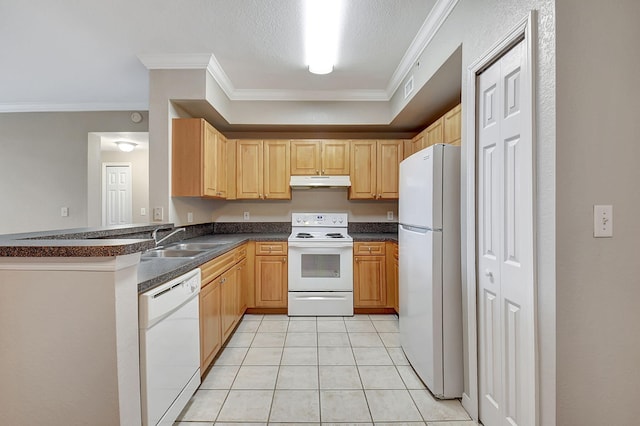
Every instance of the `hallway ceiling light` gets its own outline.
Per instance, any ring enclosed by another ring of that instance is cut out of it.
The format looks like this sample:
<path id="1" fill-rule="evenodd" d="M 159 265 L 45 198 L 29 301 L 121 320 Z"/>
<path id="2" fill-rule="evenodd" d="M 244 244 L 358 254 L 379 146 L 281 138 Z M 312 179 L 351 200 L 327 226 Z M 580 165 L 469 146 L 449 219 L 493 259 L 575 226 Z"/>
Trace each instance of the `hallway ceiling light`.
<path id="1" fill-rule="evenodd" d="M 315 74 L 327 74 L 333 71 L 333 68 L 337 58 L 338 47 L 340 36 L 340 26 L 342 19 L 342 0 L 306 0 L 305 5 L 305 31 L 306 59 L 309 71 Z"/>
<path id="2" fill-rule="evenodd" d="M 118 147 L 120 151 L 126 152 L 130 152 L 134 150 L 134 149 L 137 145 L 136 143 L 124 141 L 118 141 L 116 142 L 115 142 Z"/>

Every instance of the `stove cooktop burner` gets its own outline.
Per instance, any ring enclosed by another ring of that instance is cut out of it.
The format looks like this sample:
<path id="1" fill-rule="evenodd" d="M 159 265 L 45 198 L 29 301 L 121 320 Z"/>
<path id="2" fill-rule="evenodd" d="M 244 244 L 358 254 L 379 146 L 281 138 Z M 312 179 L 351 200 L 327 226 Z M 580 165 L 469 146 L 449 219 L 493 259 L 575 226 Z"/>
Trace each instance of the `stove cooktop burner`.
<path id="1" fill-rule="evenodd" d="M 326 236 L 330 238 L 345 238 L 343 234 L 339 233 L 327 233 Z"/>
<path id="2" fill-rule="evenodd" d="M 314 238 L 312 237 L 314 236 L 309 233 L 297 233 L 296 236 L 296 238 Z"/>

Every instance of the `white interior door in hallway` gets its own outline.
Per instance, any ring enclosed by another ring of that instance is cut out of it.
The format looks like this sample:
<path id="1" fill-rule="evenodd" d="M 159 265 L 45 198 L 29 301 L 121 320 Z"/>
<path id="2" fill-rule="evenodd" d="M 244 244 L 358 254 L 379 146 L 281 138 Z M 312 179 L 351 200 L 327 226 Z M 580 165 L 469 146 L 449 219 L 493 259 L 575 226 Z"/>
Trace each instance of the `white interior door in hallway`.
<path id="1" fill-rule="evenodd" d="M 533 215 L 533 138 L 531 130 L 531 94 L 526 64 L 525 43 L 521 41 L 477 77 L 478 173 L 477 265 L 478 269 L 479 403 L 480 420 L 485 426 L 504 425 L 534 426 L 536 409 L 534 252 Z"/>
<path id="2" fill-rule="evenodd" d="M 131 165 L 105 165 L 105 171 L 103 205 L 103 226 L 130 224 L 132 221 L 132 196 Z"/>

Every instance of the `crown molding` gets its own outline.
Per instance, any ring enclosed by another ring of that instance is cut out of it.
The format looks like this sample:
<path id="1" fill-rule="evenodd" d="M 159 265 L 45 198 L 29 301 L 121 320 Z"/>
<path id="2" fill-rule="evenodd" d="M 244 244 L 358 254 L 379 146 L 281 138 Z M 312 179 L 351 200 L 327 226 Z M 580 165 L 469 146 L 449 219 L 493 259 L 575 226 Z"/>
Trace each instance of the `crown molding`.
<path id="1" fill-rule="evenodd" d="M 43 102 L 39 103 L 0 103 L 0 113 L 35 112 L 76 112 L 99 111 L 146 111 L 150 108 L 148 102 L 134 102 L 112 103 L 50 103 Z"/>
<path id="2" fill-rule="evenodd" d="M 323 91 L 319 90 L 315 91 L 311 90 L 258 90 L 236 89 L 230 97 L 232 101 L 326 101 L 390 101 L 385 90 L 343 90 Z"/>
<path id="3" fill-rule="evenodd" d="M 387 87 L 386 92 L 389 99 L 390 99 L 410 72 L 414 65 L 433 38 L 441 26 L 453 10 L 459 0 L 437 0 L 436 3 L 408 48 L 391 78 Z"/>
<path id="4" fill-rule="evenodd" d="M 207 68 L 212 56 L 210 53 L 186 53 L 158 54 L 150 53 L 148 54 L 141 54 L 137 55 L 138 58 L 147 69 L 202 69 Z"/>

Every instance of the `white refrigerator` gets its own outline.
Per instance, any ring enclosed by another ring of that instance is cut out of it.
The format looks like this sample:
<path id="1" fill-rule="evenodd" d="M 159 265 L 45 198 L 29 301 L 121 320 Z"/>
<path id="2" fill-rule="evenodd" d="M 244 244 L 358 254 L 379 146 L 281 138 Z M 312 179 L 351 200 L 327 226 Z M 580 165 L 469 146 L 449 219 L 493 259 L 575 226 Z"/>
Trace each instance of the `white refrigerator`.
<path id="1" fill-rule="evenodd" d="M 400 163 L 399 212 L 399 321 L 401 345 L 411 365 L 432 393 L 439 398 L 461 398 L 463 389 L 462 302 L 460 248 L 460 148 L 443 144 L 437 144 L 417 152 Z"/>

